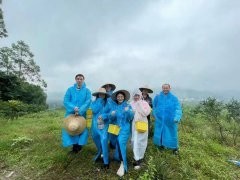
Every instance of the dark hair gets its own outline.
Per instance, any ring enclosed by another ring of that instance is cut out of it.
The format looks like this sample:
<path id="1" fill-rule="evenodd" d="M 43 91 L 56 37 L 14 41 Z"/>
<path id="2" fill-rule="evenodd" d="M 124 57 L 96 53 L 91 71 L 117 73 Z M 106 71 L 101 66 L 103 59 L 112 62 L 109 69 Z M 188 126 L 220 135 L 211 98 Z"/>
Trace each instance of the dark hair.
<path id="1" fill-rule="evenodd" d="M 150 97 L 148 93 L 146 95 L 148 99 Z M 143 92 L 142 95 L 143 97 Z"/>
<path id="2" fill-rule="evenodd" d="M 124 101 L 126 97 L 125 94 L 126 93 L 124 93 L 120 91 L 121 92 L 116 93 L 116 97 L 120 94 L 122 94 L 124 97 Z M 115 102 L 118 103 L 117 98 L 116 98 Z"/>
<path id="3" fill-rule="evenodd" d="M 162 87 L 166 85 L 170 87 L 168 88 L 171 88 L 170 84 L 166 83 L 165 82 L 162 86 Z"/>
<path id="4" fill-rule="evenodd" d="M 85 78 L 83 74 L 78 74 L 75 76 L 75 80 L 78 76 L 83 77 L 84 80 Z"/>

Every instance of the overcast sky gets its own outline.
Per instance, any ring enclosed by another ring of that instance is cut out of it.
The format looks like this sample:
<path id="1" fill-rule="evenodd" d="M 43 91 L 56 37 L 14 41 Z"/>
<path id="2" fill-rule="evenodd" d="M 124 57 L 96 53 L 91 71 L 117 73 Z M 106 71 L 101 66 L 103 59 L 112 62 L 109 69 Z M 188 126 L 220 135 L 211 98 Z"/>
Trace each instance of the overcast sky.
<path id="1" fill-rule="evenodd" d="M 20 0 L 3 0 L 2 6 L 4 13 L 5 22 L 9 37 L 4 39 L 0 39 L 0 47 L 9 46 L 19 40 L 25 41 L 30 47 L 35 56 L 35 61 L 41 68 L 41 74 L 48 84 L 47 92 L 50 94 L 54 92 L 64 93 L 68 87 L 73 84 L 75 74 L 80 73 L 86 75 L 86 83 L 93 91 L 106 82 L 113 82 L 120 88 L 131 90 L 147 83 L 151 87 L 160 88 L 162 83 L 168 82 L 175 88 L 217 91 L 232 90 L 240 90 L 240 0 L 234 0 L 68 0 Z"/>

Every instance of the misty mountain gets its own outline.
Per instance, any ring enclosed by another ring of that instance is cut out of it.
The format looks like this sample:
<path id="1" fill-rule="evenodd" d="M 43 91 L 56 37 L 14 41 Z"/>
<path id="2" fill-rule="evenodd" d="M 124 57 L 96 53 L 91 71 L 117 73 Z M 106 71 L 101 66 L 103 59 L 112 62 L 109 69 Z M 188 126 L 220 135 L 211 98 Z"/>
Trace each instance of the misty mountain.
<path id="1" fill-rule="evenodd" d="M 172 92 L 178 97 L 180 101 L 185 102 L 198 102 L 203 100 L 209 97 L 214 97 L 218 99 L 218 100 L 227 101 L 233 98 L 236 99 L 240 99 L 240 92 L 236 91 L 220 91 L 216 92 L 208 91 L 202 91 L 190 89 L 174 88 L 176 89 L 172 89 Z M 63 100 L 64 94 L 65 92 L 50 92 L 46 95 L 48 95 L 47 102 L 50 108 L 60 107 L 63 106 Z M 154 97 L 154 96 L 160 92 L 160 90 L 155 88 L 153 88 L 154 93 L 150 95 L 153 99 Z"/>

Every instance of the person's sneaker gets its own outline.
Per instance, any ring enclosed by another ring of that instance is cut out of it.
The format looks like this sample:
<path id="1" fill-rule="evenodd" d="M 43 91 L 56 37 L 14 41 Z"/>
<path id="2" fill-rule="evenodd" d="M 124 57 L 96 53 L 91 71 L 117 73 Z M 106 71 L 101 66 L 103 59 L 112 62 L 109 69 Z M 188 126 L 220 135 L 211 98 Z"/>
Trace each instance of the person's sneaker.
<path id="1" fill-rule="evenodd" d="M 117 172 L 117 174 L 120 178 L 121 177 L 124 175 L 124 169 L 123 162 L 121 160 L 121 164 Z"/>
<path id="2" fill-rule="evenodd" d="M 137 170 L 141 168 L 141 166 L 139 165 L 133 167 L 135 168 L 133 169 Z"/>

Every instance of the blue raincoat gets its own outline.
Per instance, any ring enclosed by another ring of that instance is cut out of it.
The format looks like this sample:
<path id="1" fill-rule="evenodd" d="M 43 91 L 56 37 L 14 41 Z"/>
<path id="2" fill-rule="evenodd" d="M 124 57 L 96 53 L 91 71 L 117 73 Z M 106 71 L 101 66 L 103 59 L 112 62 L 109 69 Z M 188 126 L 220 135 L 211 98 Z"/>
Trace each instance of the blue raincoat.
<path id="1" fill-rule="evenodd" d="M 182 115 L 182 110 L 179 102 L 176 96 L 169 92 L 166 96 L 162 91 L 161 93 L 155 96 L 153 103 L 153 111 L 155 118 L 155 124 L 153 141 L 155 145 L 162 146 L 172 149 L 177 149 L 178 147 L 178 123 L 181 119 Z"/>
<path id="2" fill-rule="evenodd" d="M 113 139 L 116 143 L 116 147 L 114 155 L 114 159 L 121 161 L 122 159 L 124 167 L 125 171 L 127 171 L 127 143 L 131 133 L 131 124 L 134 115 L 131 107 L 126 101 L 122 102 L 124 103 L 118 104 L 114 101 L 112 101 L 111 108 L 111 110 L 109 115 L 110 123 L 118 125 L 120 128 L 119 134 L 117 136 L 115 135 L 112 136 Z M 128 111 L 124 111 L 125 107 L 129 107 Z M 111 112 L 114 111 L 115 111 L 115 115 L 112 115 Z"/>
<path id="3" fill-rule="evenodd" d="M 109 141 L 111 145 L 111 146 L 115 148 L 116 146 L 116 142 L 117 144 L 116 138 L 113 134 L 109 134 L 108 137 L 109 137 Z M 109 91 L 107 92 L 110 96 L 108 99 L 107 99 L 110 106 L 112 106 L 110 105 L 114 103 L 114 102 L 111 97 L 112 93 L 113 95 L 113 91 Z"/>
<path id="4" fill-rule="evenodd" d="M 82 87 L 79 89 L 77 89 L 77 84 L 74 84 L 72 87 L 68 88 L 68 89 L 64 97 L 64 106 L 66 110 L 65 117 L 69 116 L 70 114 L 74 114 L 74 108 L 77 107 L 79 108 L 79 115 L 85 117 L 86 119 L 86 112 L 89 107 L 91 103 L 91 93 L 89 89 L 87 88 L 85 83 L 83 83 Z M 79 135 L 73 136 L 69 135 L 67 131 L 63 128 L 62 131 L 62 142 L 64 147 L 70 146 L 74 144 L 83 145 L 87 144 L 88 132 L 87 128 Z"/>
<path id="5" fill-rule="evenodd" d="M 108 102 L 108 100 L 104 106 L 104 99 L 100 98 L 98 98 L 92 103 L 91 107 L 93 114 L 93 121 L 91 129 L 91 132 L 93 140 L 96 146 L 98 151 L 96 157 L 93 159 L 96 160 L 103 152 L 103 156 L 104 164 L 109 164 L 109 159 L 108 140 L 108 128 L 109 124 L 108 119 L 108 114 L 110 110 L 110 106 Z M 102 129 L 100 129 L 99 130 L 97 121 L 99 116 L 101 116 L 104 121 L 104 128 Z"/>

